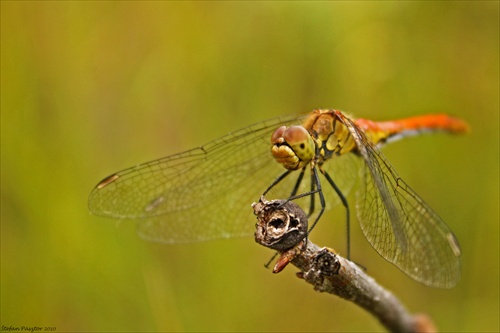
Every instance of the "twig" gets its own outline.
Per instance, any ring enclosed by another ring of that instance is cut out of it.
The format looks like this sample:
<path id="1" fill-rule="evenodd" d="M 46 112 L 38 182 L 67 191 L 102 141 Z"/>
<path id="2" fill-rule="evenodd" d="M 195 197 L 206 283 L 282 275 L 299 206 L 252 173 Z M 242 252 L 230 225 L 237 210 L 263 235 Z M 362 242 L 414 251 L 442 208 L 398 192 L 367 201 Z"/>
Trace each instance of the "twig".
<path id="1" fill-rule="evenodd" d="M 436 328 L 429 317 L 423 314 L 411 315 L 396 297 L 378 284 L 354 263 L 338 255 L 332 249 L 321 248 L 310 241 L 304 239 L 307 232 L 307 217 L 301 208 L 292 202 L 284 200 L 276 200 L 268 201 L 263 198 L 258 202 L 254 204 L 254 213 L 258 216 L 257 230 L 255 236 L 258 243 L 278 251 L 280 256 L 272 272 L 278 273 L 291 263 L 301 270 L 297 275 L 312 285 L 316 291 L 329 293 L 353 302 L 372 314 L 389 330 L 393 332 L 436 332 Z"/>

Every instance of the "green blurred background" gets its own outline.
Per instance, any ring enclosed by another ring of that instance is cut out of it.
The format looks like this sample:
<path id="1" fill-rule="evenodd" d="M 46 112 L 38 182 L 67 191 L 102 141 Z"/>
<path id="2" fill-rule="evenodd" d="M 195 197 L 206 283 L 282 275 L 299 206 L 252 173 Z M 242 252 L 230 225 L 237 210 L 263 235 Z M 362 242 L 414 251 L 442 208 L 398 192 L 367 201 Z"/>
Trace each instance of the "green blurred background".
<path id="1" fill-rule="evenodd" d="M 445 219 L 459 237 L 463 250 L 463 276 L 456 289 L 440 291 L 415 283 L 372 251 L 355 222 L 352 254 L 380 283 L 395 293 L 412 312 L 427 312 L 442 331 L 497 331 L 499 322 L 499 2 L 7 2 L 1 2 L 1 326 L 53 326 L 59 331 L 373 331 L 384 328 L 364 311 L 349 302 L 314 291 L 295 277 L 293 267 L 276 276 L 262 267 L 272 253 L 249 238 L 170 246 L 144 242 L 135 235 L 134 224 L 94 217 L 87 210 L 87 197 L 94 185 L 106 175 L 132 165 L 188 149 L 255 122 L 283 114 L 306 112 L 316 108 L 338 108 L 362 117 L 380 120 L 436 112 L 450 113 L 468 120 L 473 131 L 467 136 L 436 135 L 407 139 L 383 150 L 403 178 Z M 317 244 L 337 247 L 330 235 L 343 234 L 342 223 L 322 223 L 311 237 Z M 254 221 L 249 207 L 249 224 Z"/>

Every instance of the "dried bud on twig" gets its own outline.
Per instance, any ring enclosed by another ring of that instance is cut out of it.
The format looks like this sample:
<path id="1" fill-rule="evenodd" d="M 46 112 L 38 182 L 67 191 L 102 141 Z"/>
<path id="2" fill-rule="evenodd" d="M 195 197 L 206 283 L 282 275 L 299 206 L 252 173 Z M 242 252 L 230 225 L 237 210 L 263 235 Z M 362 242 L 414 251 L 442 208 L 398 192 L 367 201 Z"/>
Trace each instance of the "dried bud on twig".
<path id="1" fill-rule="evenodd" d="M 301 208 L 293 202 L 284 200 L 276 200 L 268 201 L 263 198 L 259 202 L 252 205 L 254 209 L 254 214 L 257 215 L 258 221 L 256 226 L 255 241 L 262 245 L 278 251 L 284 251 L 290 249 L 307 236 L 307 216 Z"/>

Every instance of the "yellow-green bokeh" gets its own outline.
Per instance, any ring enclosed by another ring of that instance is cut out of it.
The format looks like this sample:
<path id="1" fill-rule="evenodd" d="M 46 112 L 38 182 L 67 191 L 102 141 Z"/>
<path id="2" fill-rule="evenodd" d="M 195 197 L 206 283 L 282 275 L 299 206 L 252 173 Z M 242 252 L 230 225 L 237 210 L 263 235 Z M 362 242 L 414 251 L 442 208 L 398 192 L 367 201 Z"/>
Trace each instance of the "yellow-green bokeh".
<path id="1" fill-rule="evenodd" d="M 251 238 L 172 246 L 146 243 L 136 237 L 133 224 L 90 216 L 86 204 L 88 193 L 101 178 L 119 169 L 194 147 L 238 128 L 279 115 L 304 112 L 317 108 L 336 108 L 377 120 L 435 112 L 451 113 L 470 122 L 471 134 L 459 137 L 436 135 L 409 139 L 386 148 L 385 154 L 404 179 L 447 221 L 459 238 L 463 251 L 463 278 L 453 290 L 438 290 L 419 285 L 377 256 L 354 225 L 353 256 L 383 285 L 394 292 L 412 312 L 427 312 L 442 331 L 498 331 L 499 327 L 499 2 L 13 2 L 1 3 L 1 326 L 54 326 L 59 331 L 367 331 L 384 329 L 371 316 L 345 300 L 317 293 L 295 277 L 293 267 L 276 276 L 262 267 L 272 253 L 254 243 Z M 330 235 L 343 233 L 343 226 L 328 215 L 311 238 L 320 244 L 337 248 Z"/>

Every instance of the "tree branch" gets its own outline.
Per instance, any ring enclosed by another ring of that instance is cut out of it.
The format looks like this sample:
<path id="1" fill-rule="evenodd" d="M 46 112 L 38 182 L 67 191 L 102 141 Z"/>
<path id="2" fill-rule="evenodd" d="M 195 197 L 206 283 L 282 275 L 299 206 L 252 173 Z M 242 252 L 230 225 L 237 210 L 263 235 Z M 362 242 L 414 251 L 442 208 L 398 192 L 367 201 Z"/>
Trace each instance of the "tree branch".
<path id="1" fill-rule="evenodd" d="M 254 212 L 258 219 L 255 236 L 256 241 L 262 245 L 278 251 L 280 255 L 272 272 L 278 273 L 290 263 L 300 269 L 298 276 L 312 285 L 316 291 L 329 293 L 353 302 L 366 310 L 376 317 L 387 329 L 393 332 L 437 332 L 429 316 L 423 314 L 411 315 L 397 298 L 391 293 L 378 284 L 354 263 L 336 254 L 331 248 L 321 248 L 305 238 L 307 234 L 307 217 L 301 208 L 293 202 L 282 200 L 276 200 L 268 201 L 262 198 L 259 202 L 253 204 Z"/>

